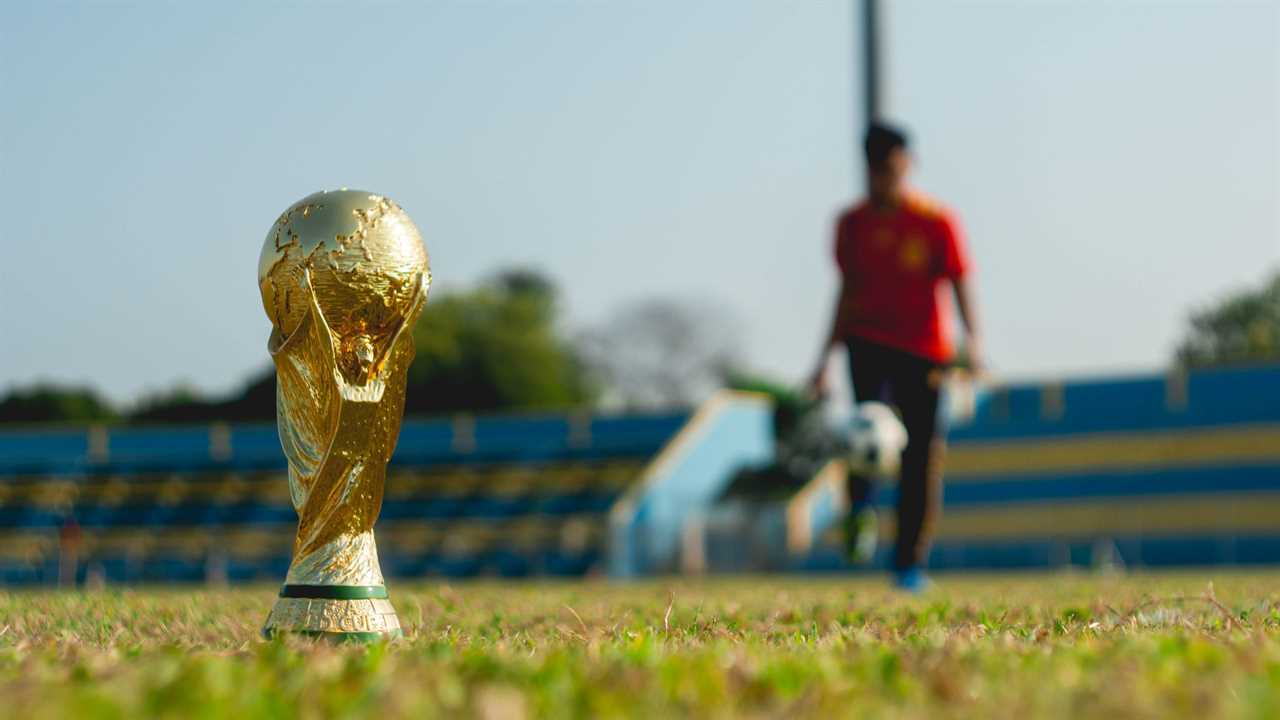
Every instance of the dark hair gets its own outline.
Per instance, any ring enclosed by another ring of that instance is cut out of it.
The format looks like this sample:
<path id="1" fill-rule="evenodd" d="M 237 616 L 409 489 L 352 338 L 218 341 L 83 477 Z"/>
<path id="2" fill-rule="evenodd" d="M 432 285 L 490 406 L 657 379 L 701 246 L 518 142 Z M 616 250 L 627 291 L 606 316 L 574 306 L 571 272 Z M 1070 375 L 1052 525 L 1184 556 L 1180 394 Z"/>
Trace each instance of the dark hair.
<path id="1" fill-rule="evenodd" d="M 868 127 L 864 140 L 864 149 L 869 166 L 873 168 L 884 166 L 893 151 L 900 148 L 905 150 L 909 145 L 907 133 L 902 129 L 885 123 L 875 122 Z"/>

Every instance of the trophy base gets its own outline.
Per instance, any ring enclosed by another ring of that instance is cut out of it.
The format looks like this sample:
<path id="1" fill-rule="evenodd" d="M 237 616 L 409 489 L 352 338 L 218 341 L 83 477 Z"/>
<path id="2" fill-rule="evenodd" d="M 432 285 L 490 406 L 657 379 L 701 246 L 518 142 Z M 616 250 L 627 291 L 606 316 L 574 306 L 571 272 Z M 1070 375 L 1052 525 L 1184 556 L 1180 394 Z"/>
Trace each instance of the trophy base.
<path id="1" fill-rule="evenodd" d="M 385 587 L 372 586 L 285 585 L 266 621 L 262 634 L 268 638 L 285 634 L 294 634 L 340 641 L 373 641 L 398 637 L 403 635 L 395 610 L 388 599 Z"/>

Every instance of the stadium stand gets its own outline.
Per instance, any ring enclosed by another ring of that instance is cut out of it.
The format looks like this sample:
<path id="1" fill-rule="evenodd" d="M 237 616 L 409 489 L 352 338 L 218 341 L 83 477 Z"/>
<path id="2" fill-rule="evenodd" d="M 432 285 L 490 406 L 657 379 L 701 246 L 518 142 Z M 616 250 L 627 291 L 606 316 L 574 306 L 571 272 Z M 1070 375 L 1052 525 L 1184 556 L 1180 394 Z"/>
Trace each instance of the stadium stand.
<path id="1" fill-rule="evenodd" d="M 772 570 L 826 571 L 847 569 L 835 528 L 845 506 L 839 463 L 829 465 L 797 493 L 770 507 L 725 509 L 716 504 L 735 470 L 770 458 L 769 406 L 758 396 L 721 392 L 692 414 L 681 412 L 616 416 L 487 417 L 405 422 L 389 474 L 377 535 L 384 572 L 390 577 L 574 575 L 602 571 L 621 577 L 682 570 L 750 570 L 753 553 Z M 1149 566 L 1280 563 L 1280 365 L 1077 382 L 1016 385 L 989 391 L 971 420 L 953 426 L 943 515 L 931 561 L 938 568 L 1003 568 L 1114 564 Z M 295 522 L 274 425 L 207 427 L 0 431 L 0 585 L 58 582 L 60 544 L 77 537 L 74 573 L 111 582 L 280 580 L 287 571 Z M 894 534 L 891 511 L 881 524 L 886 541 Z M 887 512 L 896 500 L 891 488 L 881 496 Z"/>
<path id="2" fill-rule="evenodd" d="M 940 568 L 1003 568 L 1116 564 L 1143 566 L 1280 563 L 1280 364 L 1055 384 L 1028 384 L 994 389 L 970 422 L 952 427 L 944 507 L 931 563 Z M 792 567 L 804 570 L 843 569 L 836 520 L 844 509 L 841 489 L 829 473 L 797 496 L 789 509 L 788 539 L 793 545 Z M 892 537 L 893 491 L 883 496 L 882 528 L 886 542 Z"/>
<path id="3" fill-rule="evenodd" d="M 0 433 L 0 584 L 56 583 L 61 544 L 74 538 L 78 579 L 94 574 L 106 582 L 281 580 L 288 566 L 296 516 L 290 503 L 284 465 L 274 425 L 167 428 L 96 428 L 72 431 L 33 429 Z M 383 571 L 390 576 L 581 575 L 601 565 L 605 514 L 650 459 L 686 421 L 686 412 L 639 415 L 461 418 L 445 421 L 406 421 L 389 471 L 378 534 Z"/>

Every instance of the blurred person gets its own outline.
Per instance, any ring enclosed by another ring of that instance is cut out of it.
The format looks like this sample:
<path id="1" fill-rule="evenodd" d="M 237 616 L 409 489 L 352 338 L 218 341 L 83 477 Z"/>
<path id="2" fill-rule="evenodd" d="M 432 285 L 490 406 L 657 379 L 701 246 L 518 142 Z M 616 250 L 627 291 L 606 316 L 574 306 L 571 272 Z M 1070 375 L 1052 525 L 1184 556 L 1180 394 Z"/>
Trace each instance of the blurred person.
<path id="1" fill-rule="evenodd" d="M 826 394 L 829 352 L 840 344 L 847 349 L 855 403 L 881 401 L 897 407 L 908 434 L 899 469 L 898 529 L 893 565 L 897 587 L 912 592 L 924 591 L 931 583 L 923 570 L 941 503 L 945 434 L 939 415 L 940 390 L 947 369 L 955 360 L 948 331 L 952 323 L 949 297 L 953 293 L 967 334 L 966 347 L 970 371 L 978 371 L 981 354 L 979 326 L 969 279 L 971 267 L 959 223 L 952 213 L 907 185 L 912 162 L 906 132 L 889 124 L 875 123 L 868 128 L 864 141 L 868 178 L 868 197 L 840 214 L 835 233 L 835 259 L 842 281 L 829 332 L 824 340 L 809 386 L 818 397 Z M 876 484 L 873 478 L 850 472 L 851 511 L 846 524 L 846 539 L 854 561 L 867 561 L 874 553 Z"/>

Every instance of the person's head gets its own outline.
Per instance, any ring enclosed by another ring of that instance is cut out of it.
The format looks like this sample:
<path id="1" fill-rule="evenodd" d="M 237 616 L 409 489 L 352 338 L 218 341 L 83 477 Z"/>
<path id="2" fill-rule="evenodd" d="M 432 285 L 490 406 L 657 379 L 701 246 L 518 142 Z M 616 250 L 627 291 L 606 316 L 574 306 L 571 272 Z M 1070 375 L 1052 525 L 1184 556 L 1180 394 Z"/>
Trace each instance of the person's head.
<path id="1" fill-rule="evenodd" d="M 864 149 L 867 162 L 869 194 L 873 202 L 881 203 L 898 201 L 905 189 L 905 181 L 910 165 L 910 155 L 908 149 L 908 137 L 904 130 L 885 123 L 875 122 L 868 127 L 864 140 Z"/>

